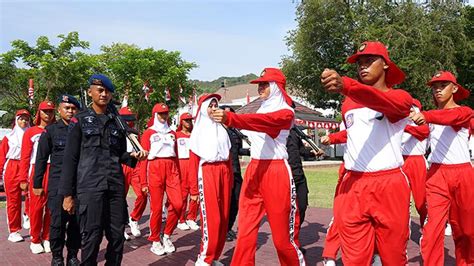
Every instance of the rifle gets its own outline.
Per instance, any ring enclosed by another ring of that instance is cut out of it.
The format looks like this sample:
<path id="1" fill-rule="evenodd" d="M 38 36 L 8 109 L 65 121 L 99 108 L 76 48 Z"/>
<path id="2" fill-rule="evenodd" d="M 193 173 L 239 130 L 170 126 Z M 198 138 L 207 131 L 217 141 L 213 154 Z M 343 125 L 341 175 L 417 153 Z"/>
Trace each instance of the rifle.
<path id="1" fill-rule="evenodd" d="M 141 145 L 138 139 L 138 132 L 136 129 L 129 127 L 127 123 L 124 122 L 117 109 L 115 105 L 112 102 L 107 105 L 107 110 L 114 115 L 114 119 L 117 126 L 125 132 L 127 138 L 130 142 L 135 152 L 145 151 L 143 147 Z"/>
<path id="2" fill-rule="evenodd" d="M 307 135 L 299 128 L 296 126 L 294 126 L 294 128 L 296 132 L 300 138 L 305 140 L 311 147 L 316 153 L 320 154 L 320 153 L 324 154 L 324 150 L 323 150 L 315 144 L 313 140 Z"/>
<path id="3" fill-rule="evenodd" d="M 249 136 L 244 135 L 241 131 L 235 128 L 228 128 L 232 131 L 240 138 L 246 142 L 250 147 L 251 145 L 251 143 L 248 137 Z"/>

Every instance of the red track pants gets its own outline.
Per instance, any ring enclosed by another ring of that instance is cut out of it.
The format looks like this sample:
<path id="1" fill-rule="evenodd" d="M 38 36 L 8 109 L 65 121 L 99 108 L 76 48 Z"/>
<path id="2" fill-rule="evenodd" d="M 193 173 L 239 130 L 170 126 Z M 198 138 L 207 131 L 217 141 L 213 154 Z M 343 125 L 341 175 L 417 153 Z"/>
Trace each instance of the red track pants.
<path id="1" fill-rule="evenodd" d="M 126 165 L 122 165 L 123 170 L 125 178 L 125 191 L 127 195 L 131 184 L 133 190 L 136 195 L 136 198 L 132 212 L 130 213 L 130 217 L 135 221 L 139 221 L 142 216 L 147 204 L 147 199 L 148 195 L 142 191 L 140 181 L 138 168 L 132 168 Z"/>
<path id="2" fill-rule="evenodd" d="M 427 213 L 426 202 L 426 180 L 427 168 L 426 161 L 423 155 L 412 155 L 410 156 L 404 156 L 404 160 L 403 171 L 407 176 L 409 180 L 412 193 L 415 205 L 417 211 L 420 216 L 420 226 L 423 227 L 426 217 Z"/>
<path id="3" fill-rule="evenodd" d="M 34 175 L 34 163 L 30 167 L 31 171 L 29 185 L 30 207 L 29 215 L 30 219 L 30 230 L 31 242 L 37 244 L 42 243 L 43 240 L 49 240 L 50 226 L 50 222 L 51 220 L 49 210 L 47 206 L 47 193 L 49 170 L 49 163 L 44 174 L 42 189 L 43 187 L 44 192 L 41 196 L 36 196 L 33 192 L 33 181 L 32 179 Z"/>
<path id="4" fill-rule="evenodd" d="M 181 189 L 183 202 L 183 206 L 179 221 L 182 223 L 186 220 L 196 220 L 198 211 L 199 205 L 198 201 L 189 200 L 189 207 L 188 204 L 188 197 L 190 194 L 190 184 L 191 180 L 189 178 L 189 159 L 179 159 L 179 163 L 181 182 Z M 188 212 L 186 213 L 187 208 L 188 208 Z"/>
<path id="5" fill-rule="evenodd" d="M 252 159 L 246 170 L 240 194 L 239 205 L 238 225 L 239 227 L 236 246 L 233 256 L 231 265 L 237 266 L 246 265 L 255 265 L 255 257 L 258 231 L 262 218 L 266 214 L 270 225 L 273 241 L 277 251 L 279 259 L 281 265 L 305 265 L 304 257 L 299 249 L 298 238 L 298 233 L 299 215 L 297 209 L 295 184 L 288 164 L 286 160 L 260 160 Z"/>
<path id="6" fill-rule="evenodd" d="M 231 194 L 233 182 L 233 173 L 228 161 L 223 162 L 209 163 L 202 164 L 202 175 L 198 174 L 198 185 L 200 198 L 201 212 L 201 219 L 202 223 L 201 230 L 202 234 L 200 252 L 198 259 L 212 265 L 213 260 L 218 260 L 221 254 L 225 244 L 228 224 L 230 205 Z"/>
<path id="7" fill-rule="evenodd" d="M 179 171 L 176 159 L 172 158 L 160 158 L 148 162 L 148 180 L 150 199 L 151 203 L 150 206 L 151 210 L 150 219 L 150 235 L 148 240 L 153 241 L 160 241 L 160 234 L 162 222 L 162 210 L 164 193 L 166 192 L 169 204 L 167 222 L 164 230 L 164 234 L 171 235 L 176 227 L 182 208 L 182 197 L 180 185 Z"/>
<path id="8" fill-rule="evenodd" d="M 403 265 L 407 263 L 406 249 L 409 236 L 409 216 L 410 190 L 406 176 L 398 168 L 370 173 L 362 172 L 347 171 L 340 185 L 339 192 L 335 200 L 335 220 L 341 241 L 342 258 L 344 265 L 370 265 L 375 248 L 376 246 L 383 265 Z"/>
<path id="9" fill-rule="evenodd" d="M 7 218 L 8 228 L 10 233 L 17 232 L 21 230 L 21 216 L 22 192 L 20 188 L 19 172 L 20 160 L 8 160 L 4 173 L 4 187 L 6 195 L 6 202 Z"/>
<path id="10" fill-rule="evenodd" d="M 334 217 L 333 217 L 328 227 L 323 251 L 322 256 L 324 258 L 328 258 L 336 260 L 338 251 L 340 250 L 341 244 L 339 235 L 336 227 L 334 223 Z M 345 173 L 344 162 L 340 166 L 338 173 L 338 179 L 335 191 L 335 195 L 334 198 L 336 198 L 338 194 L 339 188 Z"/>
<path id="11" fill-rule="evenodd" d="M 422 256 L 424 261 L 424 265 L 430 266 L 435 265 L 444 265 L 444 233 L 446 221 L 449 219 L 452 229 L 455 246 L 456 265 L 474 265 L 474 195 L 473 191 L 474 185 L 474 171 L 470 163 L 463 164 L 445 165 L 439 164 L 432 164 L 428 172 L 426 191 L 428 214 L 427 222 L 424 227 L 422 239 L 420 240 Z"/>

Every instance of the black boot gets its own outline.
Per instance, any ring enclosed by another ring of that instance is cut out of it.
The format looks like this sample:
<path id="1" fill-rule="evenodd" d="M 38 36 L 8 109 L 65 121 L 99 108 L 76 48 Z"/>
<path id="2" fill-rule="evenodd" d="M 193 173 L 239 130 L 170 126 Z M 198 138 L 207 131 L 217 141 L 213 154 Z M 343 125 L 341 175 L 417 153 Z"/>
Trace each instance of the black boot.
<path id="1" fill-rule="evenodd" d="M 67 266 L 78 266 L 80 265 L 80 261 L 77 257 L 78 250 L 74 250 L 68 249 L 67 262 Z"/>
<path id="2" fill-rule="evenodd" d="M 51 266 L 64 266 L 64 260 L 62 256 L 54 256 L 53 254 L 53 257 L 51 261 Z"/>

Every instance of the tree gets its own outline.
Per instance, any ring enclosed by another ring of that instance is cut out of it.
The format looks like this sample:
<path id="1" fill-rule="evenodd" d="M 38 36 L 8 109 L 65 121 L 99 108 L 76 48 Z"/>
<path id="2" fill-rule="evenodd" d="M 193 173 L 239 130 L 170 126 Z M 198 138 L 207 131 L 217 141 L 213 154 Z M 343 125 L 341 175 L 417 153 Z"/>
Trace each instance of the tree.
<path id="1" fill-rule="evenodd" d="M 356 77 L 355 67 L 345 61 L 359 46 L 365 40 L 378 40 L 388 46 L 392 60 L 408 75 L 406 81 L 399 86 L 410 92 L 412 96 L 421 100 L 424 105 L 433 106 L 431 91 L 426 87 L 426 83 L 435 72 L 440 69 L 449 70 L 459 74 L 460 79 L 466 84 L 472 84 L 472 68 L 472 20 L 469 20 L 468 15 L 472 16 L 471 9 L 459 3 L 435 1 L 424 5 L 408 2 L 398 3 L 380 0 L 364 1 L 341 1 L 308 0 L 301 3 L 297 9 L 298 28 L 287 35 L 287 44 L 294 54 L 283 58 L 283 69 L 287 76 L 289 85 L 299 92 L 305 94 L 308 100 L 317 106 L 326 107 L 331 104 L 330 99 L 340 100 L 342 96 L 325 93 L 320 82 L 320 75 L 325 68 L 334 68 L 341 74 Z"/>
<path id="2" fill-rule="evenodd" d="M 181 57 L 180 53 L 176 51 L 172 52 L 164 50 L 155 50 L 152 48 L 141 49 L 135 45 L 117 43 L 110 46 L 104 46 L 100 49 L 104 52 L 100 56 L 100 61 L 107 65 L 107 70 L 117 88 L 116 95 L 121 95 L 128 94 L 128 101 L 131 107 L 139 116 L 139 126 L 143 127 L 150 115 L 153 105 L 159 102 L 165 102 L 164 97 L 165 88 L 169 88 L 172 94 L 171 106 L 175 107 L 179 104 L 178 97 L 180 84 L 183 88 L 183 96 L 186 97 L 192 93 L 192 86 L 188 83 L 187 78 L 190 70 L 196 66 L 196 64 L 184 61 Z M 145 101 L 142 89 L 145 83 L 153 89 L 149 102 Z"/>

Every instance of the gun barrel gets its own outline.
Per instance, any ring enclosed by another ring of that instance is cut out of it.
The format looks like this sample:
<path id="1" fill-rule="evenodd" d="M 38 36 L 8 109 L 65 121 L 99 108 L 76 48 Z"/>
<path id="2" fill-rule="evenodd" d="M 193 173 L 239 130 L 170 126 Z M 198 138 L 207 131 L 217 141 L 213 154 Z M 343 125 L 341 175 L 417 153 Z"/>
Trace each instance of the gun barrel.
<path id="1" fill-rule="evenodd" d="M 296 126 L 294 127 L 299 136 L 307 142 L 311 147 L 314 151 L 319 152 L 323 152 L 323 150 L 314 143 L 314 141 L 297 127 Z"/>

